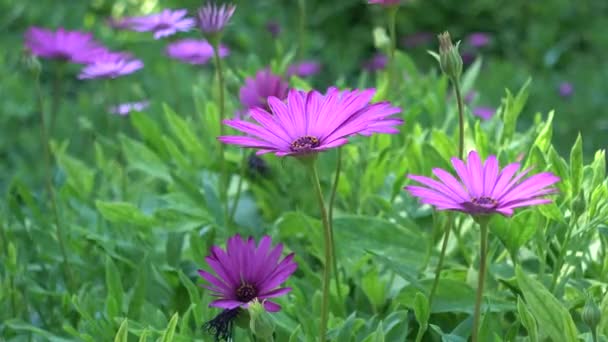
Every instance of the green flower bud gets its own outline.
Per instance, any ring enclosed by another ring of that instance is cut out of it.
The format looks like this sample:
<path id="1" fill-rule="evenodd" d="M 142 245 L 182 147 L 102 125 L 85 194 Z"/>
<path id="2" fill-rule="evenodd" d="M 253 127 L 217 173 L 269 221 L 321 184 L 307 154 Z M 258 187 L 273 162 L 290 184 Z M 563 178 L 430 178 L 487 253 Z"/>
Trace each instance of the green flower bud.
<path id="1" fill-rule="evenodd" d="M 456 46 L 453 45 L 449 32 L 446 31 L 438 36 L 439 42 L 439 60 L 440 66 L 443 72 L 449 77 L 454 80 L 458 80 L 462 73 L 463 67 L 463 63 L 462 58 L 458 51 L 458 47 L 460 42 L 456 43 Z"/>
<path id="2" fill-rule="evenodd" d="M 601 318 L 601 312 L 599 308 L 594 301 L 591 296 L 588 296 L 585 306 L 583 308 L 581 316 L 584 323 L 586 324 L 594 331 L 600 322 Z"/>
<path id="3" fill-rule="evenodd" d="M 274 320 L 270 315 L 264 308 L 262 303 L 257 300 L 253 300 L 249 305 L 248 309 L 250 316 L 249 326 L 251 330 L 255 336 L 261 339 L 271 339 L 273 335 L 275 329 L 275 325 Z"/>

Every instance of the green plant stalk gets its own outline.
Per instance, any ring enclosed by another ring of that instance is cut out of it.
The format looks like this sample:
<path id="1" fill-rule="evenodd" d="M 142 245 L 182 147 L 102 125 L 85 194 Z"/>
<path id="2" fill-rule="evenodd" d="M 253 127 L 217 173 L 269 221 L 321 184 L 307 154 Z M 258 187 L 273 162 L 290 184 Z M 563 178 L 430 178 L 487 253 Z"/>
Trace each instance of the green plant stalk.
<path id="1" fill-rule="evenodd" d="M 321 213 L 324 232 L 324 266 L 322 292 L 322 299 L 319 334 L 319 341 L 324 342 L 326 339 L 326 335 L 329 311 L 329 291 L 331 272 L 332 259 L 333 254 L 332 245 L 332 232 L 328 214 L 326 210 L 319 178 L 316 166 L 316 161 L 311 161 L 309 166 L 313 184 Z"/>
<path id="2" fill-rule="evenodd" d="M 462 160 L 464 157 L 464 105 L 460 87 L 460 83 L 458 79 L 451 79 L 454 86 L 457 100 L 458 111 L 459 117 L 459 142 L 458 146 L 459 150 L 459 158 Z"/>
<path id="3" fill-rule="evenodd" d="M 49 137 L 45 121 L 44 108 L 44 103 L 40 85 L 39 74 L 37 74 L 35 81 L 39 108 L 40 130 L 40 135 L 43 152 L 43 161 L 45 177 L 45 182 L 51 205 L 53 216 L 55 223 L 58 243 L 63 262 L 63 274 L 65 283 L 70 293 L 73 291 L 73 279 L 66 249 L 66 245 L 64 229 L 59 217 L 56 195 L 52 184 L 50 152 L 50 144 Z"/>
<path id="4" fill-rule="evenodd" d="M 561 270 L 564 265 L 565 258 L 572 235 L 572 228 L 570 227 L 578 226 L 576 219 L 572 217 L 568 226 L 568 230 L 566 232 L 563 244 L 561 246 L 554 268 L 552 278 L 551 287 L 551 291 L 554 292 L 556 288 L 560 273 Z"/>
<path id="5" fill-rule="evenodd" d="M 599 327 L 595 327 L 591 329 L 592 336 L 592 340 L 593 342 L 597 342 L 599 341 L 597 332 L 598 328 Z"/>
<path id="6" fill-rule="evenodd" d="M 247 161 L 247 155 L 244 150 L 241 150 L 242 155 L 241 166 L 239 175 L 239 179 L 237 185 L 237 191 L 230 211 L 229 218 L 230 222 L 232 222 L 234 218 L 238 205 L 238 204 L 242 190 L 243 183 L 243 179 L 244 179 Z"/>
<path id="7" fill-rule="evenodd" d="M 395 6 L 391 6 L 387 9 L 388 17 L 389 32 L 390 42 L 389 52 L 390 62 L 391 66 L 394 62 L 394 58 L 396 47 L 396 15 L 398 11 L 398 5 L 393 5 Z"/>
<path id="8" fill-rule="evenodd" d="M 303 58 L 305 50 L 306 42 L 306 22 L 307 18 L 306 13 L 306 0 L 298 0 L 298 11 L 299 15 L 298 28 L 298 40 L 297 59 L 300 60 Z"/>
<path id="9" fill-rule="evenodd" d="M 477 342 L 478 340 L 479 327 L 481 308 L 481 304 L 483 295 L 483 291 L 485 282 L 486 264 L 487 249 L 488 237 L 488 219 L 484 219 L 479 222 L 480 228 L 480 260 L 478 278 L 478 285 L 476 291 L 476 296 L 474 312 L 472 331 L 472 341 Z"/>
<path id="10" fill-rule="evenodd" d="M 64 70 L 66 62 L 61 61 L 58 65 L 54 76 L 52 92 L 52 98 L 50 116 L 51 123 L 50 126 L 50 132 L 54 131 L 56 121 L 60 107 L 61 103 L 62 95 Z"/>
<path id="11" fill-rule="evenodd" d="M 216 39 L 212 39 L 214 50 L 214 60 L 218 82 L 219 97 L 218 101 L 219 113 L 219 128 L 220 136 L 223 136 L 225 131 L 223 123 L 225 115 L 225 104 L 224 83 L 224 79 L 221 59 L 219 53 L 220 40 L 218 36 Z M 226 168 L 224 144 L 220 142 L 219 144 L 220 148 L 220 170 L 219 193 L 221 201 L 224 207 L 224 223 L 227 227 L 230 226 L 229 221 L 230 214 L 229 213 L 229 205 L 227 197 L 228 185 L 227 172 Z"/>
<path id="12" fill-rule="evenodd" d="M 447 245 L 449 240 L 453 218 L 453 214 L 449 212 L 447 222 L 445 228 L 445 233 L 443 237 L 442 245 L 441 250 L 435 272 L 435 276 L 433 282 L 429 296 L 429 308 L 431 308 L 433 300 L 437 290 L 440 277 L 441 270 L 443 266 L 444 261 L 447 249 Z"/>
<path id="13" fill-rule="evenodd" d="M 338 296 L 338 301 L 342 303 L 342 296 L 339 276 L 339 272 L 335 246 L 335 238 L 333 228 L 333 210 L 339 182 L 340 178 L 341 169 L 342 161 L 342 149 L 340 146 L 337 150 L 337 158 L 335 175 L 331 191 L 328 208 L 328 212 L 329 220 L 331 227 L 331 241 L 333 256 L 332 254 L 334 276 L 337 296 Z"/>
<path id="14" fill-rule="evenodd" d="M 417 333 L 416 337 L 415 342 L 419 342 L 423 340 L 422 339 L 424 335 L 428 328 L 428 324 L 424 325 L 420 325 L 418 330 Z"/>

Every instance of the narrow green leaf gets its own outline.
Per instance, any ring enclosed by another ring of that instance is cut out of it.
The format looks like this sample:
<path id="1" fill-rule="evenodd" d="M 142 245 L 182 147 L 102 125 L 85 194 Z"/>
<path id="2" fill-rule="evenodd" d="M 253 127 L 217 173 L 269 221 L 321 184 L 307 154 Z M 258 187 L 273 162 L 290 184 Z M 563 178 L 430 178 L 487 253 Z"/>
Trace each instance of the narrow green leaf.
<path id="1" fill-rule="evenodd" d="M 120 327 L 115 336 L 114 341 L 115 342 L 127 342 L 128 340 L 128 319 L 124 319 L 120 326 Z"/>
<path id="2" fill-rule="evenodd" d="M 189 297 L 190 302 L 195 306 L 192 311 L 195 319 L 196 326 L 202 325 L 202 313 L 200 309 L 198 304 L 201 300 L 199 289 L 180 269 L 178 275 L 181 282 L 187 290 Z"/>
<path id="3" fill-rule="evenodd" d="M 169 323 L 162 336 L 161 341 L 162 342 L 172 342 L 174 337 L 176 326 L 178 322 L 179 318 L 179 314 L 176 312 L 172 317 Z"/>
<path id="4" fill-rule="evenodd" d="M 515 98 L 508 90 L 506 99 L 503 104 L 503 121 L 504 125 L 502 135 L 502 141 L 510 141 L 514 135 L 518 118 L 524 107 L 528 97 L 528 89 L 532 79 L 528 79 L 524 85 L 520 89 Z"/>
<path id="5" fill-rule="evenodd" d="M 576 141 L 571 150 L 570 155 L 570 167 L 572 192 L 572 196 L 576 196 L 579 192 L 581 185 L 583 177 L 583 153 L 582 138 L 579 132 Z"/>
<path id="6" fill-rule="evenodd" d="M 417 292 L 414 301 L 414 311 L 416 319 L 420 326 L 426 328 L 430 315 L 430 309 L 428 305 L 428 300 L 426 296 L 421 292 Z"/>
<path id="7" fill-rule="evenodd" d="M 113 300 L 116 305 L 117 312 L 109 313 L 109 316 L 112 317 L 122 314 L 123 302 L 123 288 L 122 283 L 120 277 L 120 272 L 114 263 L 111 257 L 107 256 L 106 258 L 105 273 L 107 292 L 107 302 L 112 302 Z"/>
<path id="8" fill-rule="evenodd" d="M 538 342 L 538 329 L 536 321 L 524 302 L 521 299 L 521 297 L 518 297 L 517 304 L 517 308 L 519 316 L 520 321 L 527 331 L 529 336 L 530 342 Z"/>
<path id="9" fill-rule="evenodd" d="M 154 218 L 144 214 L 136 207 L 132 203 L 124 202 L 107 202 L 98 200 L 96 203 L 96 207 L 104 218 L 109 221 L 115 223 L 147 227 L 151 226 L 155 224 Z"/>
<path id="10" fill-rule="evenodd" d="M 149 330 L 147 329 L 145 329 L 141 334 L 140 339 L 139 337 L 139 342 L 146 342 L 147 340 L 147 338 L 149 334 Z"/>
<path id="11" fill-rule="evenodd" d="M 291 334 L 289 338 L 289 342 L 297 342 L 299 337 L 302 335 L 302 329 L 301 325 L 298 325 L 294 331 Z"/>
<path id="12" fill-rule="evenodd" d="M 534 145 L 538 146 L 542 152 L 546 152 L 551 145 L 551 140 L 553 131 L 552 129 L 553 125 L 554 111 L 551 111 L 548 116 L 547 120 L 546 120 L 544 125 L 541 129 L 534 143 Z"/>
<path id="13" fill-rule="evenodd" d="M 479 57 L 481 58 L 476 58 L 474 62 L 466 69 L 462 76 L 460 84 L 461 84 L 461 89 L 462 93 L 466 96 L 470 91 L 474 89 L 474 85 L 476 80 L 477 79 L 481 69 L 482 63 L 483 58 Z"/>

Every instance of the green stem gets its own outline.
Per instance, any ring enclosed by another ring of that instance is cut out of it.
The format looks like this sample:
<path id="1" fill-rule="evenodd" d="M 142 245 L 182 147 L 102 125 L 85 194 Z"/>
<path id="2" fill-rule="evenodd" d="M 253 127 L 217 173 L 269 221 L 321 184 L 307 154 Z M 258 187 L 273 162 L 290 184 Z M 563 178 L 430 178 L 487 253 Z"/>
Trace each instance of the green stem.
<path id="1" fill-rule="evenodd" d="M 247 167 L 247 155 L 243 149 L 241 151 L 242 155 L 241 168 L 240 167 L 239 179 L 237 185 L 237 190 L 233 203 L 232 207 L 230 211 L 229 218 L 230 222 L 232 222 L 238 206 L 238 204 L 242 190 L 243 180 L 245 175 L 245 171 Z"/>
<path id="2" fill-rule="evenodd" d="M 218 101 L 219 113 L 219 128 L 220 136 L 223 136 L 225 131 L 223 122 L 225 115 L 224 79 L 221 59 L 219 54 L 220 42 L 220 38 L 216 39 L 213 39 L 214 53 L 214 59 L 218 83 L 219 97 Z M 220 171 L 219 192 L 221 201 L 224 206 L 224 223 L 228 228 L 229 224 L 229 206 L 227 198 L 228 184 L 227 174 L 225 158 L 224 144 L 220 142 Z"/>
<path id="3" fill-rule="evenodd" d="M 463 160 L 464 154 L 464 105 L 460 87 L 460 83 L 458 79 L 452 80 L 455 90 L 457 100 L 459 119 L 459 142 L 458 146 L 459 150 L 459 158 Z"/>
<path id="4" fill-rule="evenodd" d="M 66 63 L 64 62 L 59 62 L 55 75 L 53 83 L 52 94 L 52 98 L 50 116 L 51 123 L 50 126 L 50 132 L 54 131 L 56 121 L 61 104 L 63 83 L 64 68 Z"/>
<path id="5" fill-rule="evenodd" d="M 315 161 L 310 161 L 310 169 L 313 185 L 318 201 L 321 214 L 324 231 L 324 266 L 322 292 L 322 300 L 319 335 L 319 341 L 324 342 L 326 339 L 326 335 L 329 311 L 329 290 L 331 273 L 332 257 L 333 253 L 332 246 L 332 235 L 331 226 L 324 202 L 322 191 Z"/>
<path id="6" fill-rule="evenodd" d="M 481 308 L 481 303 L 482 299 L 485 280 L 486 266 L 487 243 L 488 237 L 488 220 L 484 218 L 483 220 L 479 221 L 480 229 L 480 260 L 478 278 L 478 284 L 476 292 L 476 296 L 474 313 L 472 331 L 472 341 L 477 342 L 478 340 L 479 327 Z"/>
<path id="7" fill-rule="evenodd" d="M 592 336 L 592 340 L 593 342 L 597 342 L 599 341 L 597 331 L 597 327 L 593 327 L 591 330 Z"/>
<path id="8" fill-rule="evenodd" d="M 333 255 L 332 255 L 334 275 L 337 296 L 340 303 L 342 300 L 341 286 L 340 285 L 338 264 L 337 257 L 335 253 L 336 250 L 335 245 L 335 241 L 333 229 L 333 210 L 339 182 L 340 178 L 341 169 L 342 161 L 342 148 L 337 148 L 337 159 L 335 175 L 334 180 L 331 191 L 328 208 L 328 214 L 329 220 L 331 227 L 331 242 Z"/>
<path id="9" fill-rule="evenodd" d="M 54 219 L 60 252 L 63 260 L 63 272 L 64 280 L 70 292 L 74 289 L 70 266 L 67 255 L 64 228 L 59 218 L 58 208 L 56 199 L 56 195 L 52 184 L 50 146 L 49 136 L 45 122 L 44 104 L 40 84 L 39 75 L 37 75 L 35 81 L 39 108 L 40 130 L 40 135 L 43 152 L 43 161 L 45 177 L 45 182 L 50 201 Z"/>
<path id="10" fill-rule="evenodd" d="M 453 214 L 449 212 L 447 222 L 445 228 L 445 233 L 443 237 L 442 245 L 441 250 L 435 272 L 435 276 L 433 282 L 429 296 L 429 308 L 431 308 L 432 304 L 438 285 L 440 278 L 441 271 L 445 257 L 451 229 L 453 218 Z"/>
<path id="11" fill-rule="evenodd" d="M 306 40 L 306 0 L 298 0 L 298 11 L 299 15 L 298 28 L 298 38 L 299 42 L 298 43 L 297 56 L 297 60 L 301 60 L 303 58 L 305 50 Z"/>
<path id="12" fill-rule="evenodd" d="M 568 251 L 568 247 L 571 237 L 572 228 L 576 222 L 575 219 L 571 219 L 563 242 L 560 249 L 559 254 L 555 263 L 553 271 L 551 287 L 551 291 L 554 292 L 556 288 L 560 273 L 561 270 L 564 264 L 564 260 L 567 252 Z"/>
<path id="13" fill-rule="evenodd" d="M 390 60 L 390 64 L 393 64 L 394 60 L 394 56 L 396 48 L 396 15 L 398 10 L 398 6 L 396 5 L 388 8 L 388 20 L 390 40 L 389 54 Z"/>

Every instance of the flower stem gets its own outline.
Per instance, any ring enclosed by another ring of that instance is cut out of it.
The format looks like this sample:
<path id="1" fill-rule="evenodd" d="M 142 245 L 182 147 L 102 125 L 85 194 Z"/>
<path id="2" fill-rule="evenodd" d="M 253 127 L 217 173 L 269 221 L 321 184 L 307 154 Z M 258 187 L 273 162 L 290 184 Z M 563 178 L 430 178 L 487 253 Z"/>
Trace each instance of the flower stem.
<path id="1" fill-rule="evenodd" d="M 486 261 L 488 237 L 488 219 L 483 220 L 479 221 L 480 229 L 480 260 L 478 278 L 478 284 L 476 292 L 476 296 L 474 313 L 472 331 L 472 341 L 477 342 L 478 340 L 479 327 L 481 307 L 481 303 L 482 299 L 485 280 L 486 265 Z"/>
<path id="2" fill-rule="evenodd" d="M 63 76 L 64 74 L 65 62 L 59 62 L 54 77 L 52 92 L 52 98 L 50 116 L 51 121 L 50 126 L 50 131 L 54 131 L 54 129 L 58 113 L 60 108 L 62 96 L 61 96 L 63 85 Z"/>
<path id="3" fill-rule="evenodd" d="M 220 136 L 224 136 L 224 127 L 223 123 L 225 115 L 224 110 L 225 112 L 224 78 L 222 68 L 222 62 L 219 54 L 220 42 L 220 38 L 216 39 L 213 39 L 214 55 L 214 59 L 218 83 L 219 97 L 218 101 L 219 113 L 219 128 Z M 227 198 L 228 184 L 225 161 L 225 156 L 224 145 L 220 141 L 220 170 L 219 193 L 221 201 L 224 207 L 224 223 L 228 228 L 229 224 L 229 206 Z"/>
<path id="4" fill-rule="evenodd" d="M 299 15 L 298 28 L 298 39 L 297 60 L 301 60 L 303 58 L 305 50 L 306 40 L 306 0 L 298 0 L 298 11 Z"/>
<path id="5" fill-rule="evenodd" d="M 464 105 L 460 87 L 460 83 L 458 79 L 453 79 L 452 81 L 454 86 L 457 100 L 459 119 L 459 145 L 458 143 L 459 151 L 459 158 L 463 160 L 464 154 Z"/>
<path id="6" fill-rule="evenodd" d="M 64 280 L 70 294 L 74 288 L 72 274 L 66 250 L 66 240 L 64 232 L 64 227 L 61 222 L 59 216 L 55 192 L 52 184 L 50 146 L 49 135 L 45 121 L 44 104 L 40 84 L 39 74 L 37 74 L 35 82 L 39 108 L 40 130 L 40 135 L 43 152 L 43 161 L 45 177 L 45 182 L 52 209 L 53 217 L 55 223 L 58 243 L 63 262 L 63 272 Z"/>
<path id="7" fill-rule="evenodd" d="M 398 6 L 397 5 L 391 6 L 387 9 L 388 13 L 388 20 L 390 40 L 389 55 L 390 59 L 390 63 L 393 64 L 394 60 L 394 56 L 396 48 L 396 15 L 398 10 Z"/>
<path id="8" fill-rule="evenodd" d="M 232 207 L 230 211 L 229 218 L 230 222 L 232 222 L 238 206 L 238 204 L 242 190 L 243 180 L 245 173 L 247 161 L 247 154 L 243 151 L 245 150 L 241 150 L 242 156 L 241 166 L 238 183 L 237 184 L 237 190 L 233 203 Z"/>
<path id="9" fill-rule="evenodd" d="M 331 191 L 328 208 L 328 212 L 329 220 L 331 227 L 331 241 L 333 256 L 332 254 L 334 276 L 337 296 L 340 303 L 342 300 L 342 296 L 340 283 L 339 276 L 339 271 L 337 265 L 337 258 L 335 252 L 335 242 L 333 230 L 333 209 L 337 192 L 337 188 L 339 183 L 341 170 L 342 158 L 342 149 L 340 146 L 337 150 L 337 159 L 335 175 L 334 180 Z"/>
<path id="10" fill-rule="evenodd" d="M 316 166 L 316 162 L 312 161 L 310 164 L 310 169 L 313 185 L 318 201 L 321 214 L 324 231 L 324 259 L 323 285 L 322 288 L 322 300 L 319 335 L 319 341 L 324 342 L 326 339 L 326 335 L 329 310 L 329 289 L 331 273 L 332 257 L 333 253 L 332 246 L 332 232 L 328 214 L 325 206 L 319 178 Z"/>
<path id="11" fill-rule="evenodd" d="M 429 308 L 431 308 L 432 304 L 438 285 L 440 277 L 441 271 L 445 257 L 446 252 L 452 225 L 453 217 L 452 213 L 448 213 L 448 219 L 447 223 L 445 227 L 445 233 L 443 237 L 442 245 L 441 250 L 435 272 L 435 276 L 433 282 L 429 296 Z"/>

